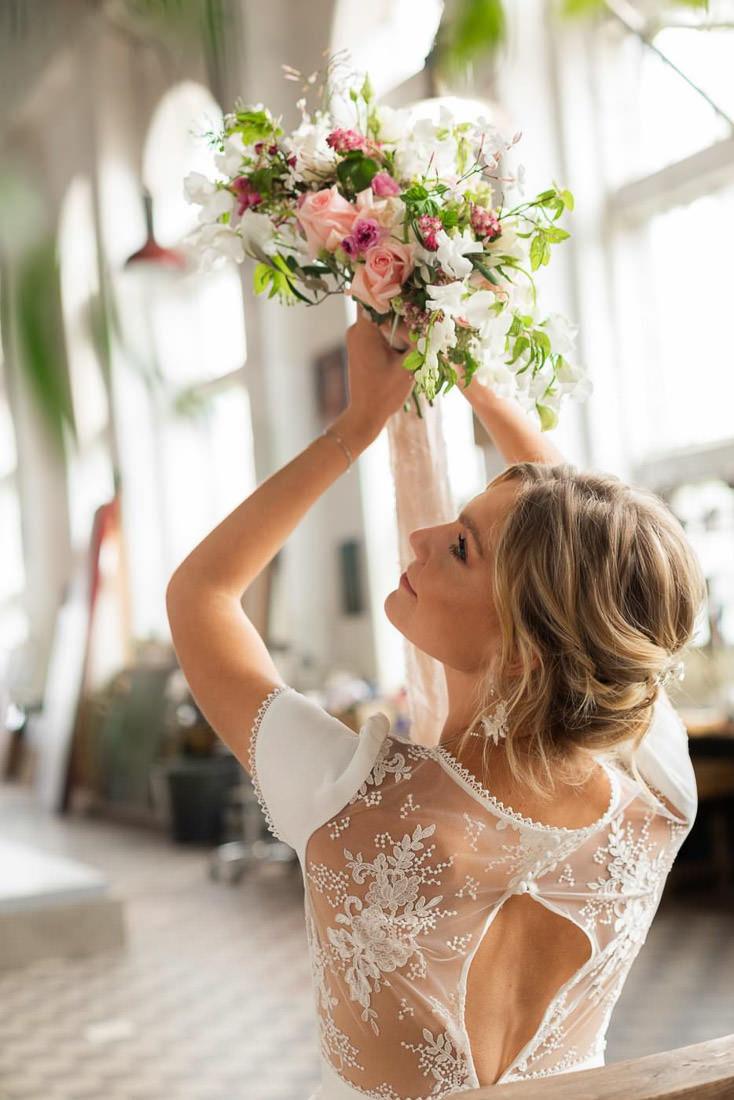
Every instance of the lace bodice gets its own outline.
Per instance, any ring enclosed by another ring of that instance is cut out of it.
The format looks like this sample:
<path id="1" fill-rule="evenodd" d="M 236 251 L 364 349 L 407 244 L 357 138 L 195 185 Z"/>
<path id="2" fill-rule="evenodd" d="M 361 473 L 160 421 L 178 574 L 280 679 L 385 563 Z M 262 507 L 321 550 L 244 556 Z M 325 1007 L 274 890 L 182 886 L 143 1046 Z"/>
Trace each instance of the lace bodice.
<path id="1" fill-rule="evenodd" d="M 553 1074 L 602 1063 L 610 1015 L 657 908 L 667 874 L 695 816 L 695 788 L 684 727 L 663 696 L 637 763 L 656 794 L 646 794 L 621 757 L 600 759 L 609 779 L 610 797 L 605 813 L 591 825 L 575 829 L 546 825 L 519 814 L 493 796 L 445 747 L 426 748 L 392 734 L 385 714 L 374 714 L 357 734 L 287 686 L 266 698 L 256 720 L 249 758 L 254 785 L 272 832 L 295 848 L 303 870 L 305 914 L 325 1079 L 323 1098 L 365 1096 L 388 1100 L 420 1100 L 480 1086 L 466 1025 L 467 978 L 476 952 L 500 909 L 513 895 L 528 894 L 541 906 L 572 923 L 588 939 L 588 958 L 550 998 L 536 1032 L 501 1073 L 498 1083 Z"/>

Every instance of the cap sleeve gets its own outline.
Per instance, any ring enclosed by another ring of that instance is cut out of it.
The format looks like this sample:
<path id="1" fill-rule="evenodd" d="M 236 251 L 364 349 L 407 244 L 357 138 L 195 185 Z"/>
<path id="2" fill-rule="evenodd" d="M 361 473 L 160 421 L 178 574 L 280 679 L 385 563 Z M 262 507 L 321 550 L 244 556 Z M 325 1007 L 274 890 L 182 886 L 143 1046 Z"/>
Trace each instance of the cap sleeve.
<path id="1" fill-rule="evenodd" d="M 665 691 L 661 689 L 654 705 L 650 726 L 636 752 L 635 762 L 642 777 L 672 803 L 690 826 L 695 820 L 698 802 L 695 774 L 689 753 L 688 734 L 683 722 Z"/>
<path id="2" fill-rule="evenodd" d="M 371 715 L 357 733 L 301 693 L 286 684 L 274 689 L 262 702 L 252 727 L 248 759 L 254 789 L 271 833 L 295 849 L 301 860 L 310 835 L 346 805 L 368 776 L 389 730 L 389 719 L 382 711 Z"/>

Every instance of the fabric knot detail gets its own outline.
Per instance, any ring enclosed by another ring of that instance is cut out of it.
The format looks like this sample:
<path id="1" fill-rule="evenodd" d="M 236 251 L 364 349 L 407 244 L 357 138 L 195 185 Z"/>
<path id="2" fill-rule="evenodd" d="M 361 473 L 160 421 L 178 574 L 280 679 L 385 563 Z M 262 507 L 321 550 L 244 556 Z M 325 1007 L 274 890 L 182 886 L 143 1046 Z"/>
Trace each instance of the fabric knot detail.
<path id="1" fill-rule="evenodd" d="M 537 883 L 531 880 L 526 879 L 519 882 L 515 891 L 520 894 L 529 893 L 536 894 L 538 891 Z"/>

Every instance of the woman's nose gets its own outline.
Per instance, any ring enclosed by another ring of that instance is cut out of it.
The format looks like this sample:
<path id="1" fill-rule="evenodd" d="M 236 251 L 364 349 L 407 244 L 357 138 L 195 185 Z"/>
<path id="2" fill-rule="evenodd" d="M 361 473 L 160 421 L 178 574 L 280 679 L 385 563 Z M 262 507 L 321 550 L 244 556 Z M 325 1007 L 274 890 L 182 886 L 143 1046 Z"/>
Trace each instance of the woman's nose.
<path id="1" fill-rule="evenodd" d="M 417 529 L 409 534 L 409 543 L 414 552 L 416 557 L 420 558 L 422 549 L 425 545 L 425 533 L 427 529 Z"/>

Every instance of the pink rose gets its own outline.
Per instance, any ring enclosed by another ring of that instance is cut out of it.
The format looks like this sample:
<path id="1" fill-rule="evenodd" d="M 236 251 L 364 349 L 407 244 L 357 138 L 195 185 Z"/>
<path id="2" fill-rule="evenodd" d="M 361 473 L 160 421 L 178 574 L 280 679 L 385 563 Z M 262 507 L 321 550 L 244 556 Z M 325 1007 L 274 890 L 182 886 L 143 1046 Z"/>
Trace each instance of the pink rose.
<path id="1" fill-rule="evenodd" d="M 336 250 L 345 236 L 349 235 L 355 220 L 358 216 L 358 211 L 334 187 L 305 194 L 298 210 L 298 220 L 306 237 L 311 258 L 315 258 L 322 247 L 331 252 Z"/>
<path id="2" fill-rule="evenodd" d="M 365 262 L 357 267 L 349 292 L 353 296 L 380 313 L 388 313 L 390 300 L 401 292 L 403 284 L 413 270 L 415 246 L 392 240 L 388 240 L 369 249 L 365 254 Z"/>
<path id="3" fill-rule="evenodd" d="M 402 189 L 394 179 L 386 172 L 378 172 L 372 179 L 371 184 L 371 188 L 374 195 L 380 197 L 385 197 L 394 196 L 400 194 Z"/>

